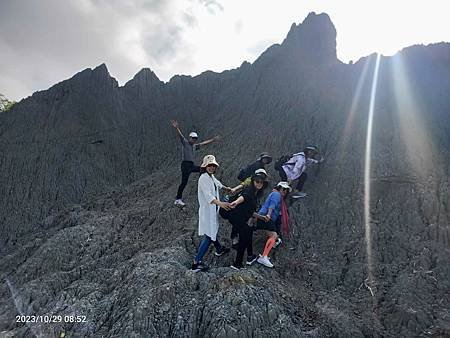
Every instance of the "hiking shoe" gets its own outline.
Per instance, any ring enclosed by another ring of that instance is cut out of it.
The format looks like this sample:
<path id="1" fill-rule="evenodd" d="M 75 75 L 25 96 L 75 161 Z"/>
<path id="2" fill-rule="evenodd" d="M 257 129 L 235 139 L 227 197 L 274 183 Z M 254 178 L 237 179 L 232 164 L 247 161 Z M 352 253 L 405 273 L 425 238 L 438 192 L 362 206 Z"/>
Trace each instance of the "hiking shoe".
<path id="1" fill-rule="evenodd" d="M 274 265 L 270 262 L 270 259 L 266 256 L 260 256 L 257 260 L 257 262 L 267 267 L 272 268 L 273 268 Z"/>
<path id="2" fill-rule="evenodd" d="M 221 248 L 223 249 L 219 252 L 217 252 L 216 250 L 215 255 L 219 257 L 225 254 L 230 252 L 230 248 L 224 247 Z"/>
<path id="3" fill-rule="evenodd" d="M 180 206 L 183 207 L 186 205 L 181 199 L 176 199 L 174 203 L 174 205 Z"/>
<path id="4" fill-rule="evenodd" d="M 274 248 L 278 247 L 281 243 L 282 245 L 282 239 L 278 237 L 276 241 L 275 240 Z"/>
<path id="5" fill-rule="evenodd" d="M 231 268 L 237 271 L 238 271 L 243 268 L 243 267 L 242 263 L 241 265 L 237 264 L 233 264 L 229 267 Z"/>
<path id="6" fill-rule="evenodd" d="M 295 199 L 302 198 L 307 196 L 307 193 L 301 192 L 295 192 L 295 193 L 291 195 L 291 198 Z"/>
<path id="7" fill-rule="evenodd" d="M 250 255 L 252 256 L 247 256 L 246 264 L 248 265 L 252 265 L 258 258 L 258 256 L 256 255 Z"/>
<path id="8" fill-rule="evenodd" d="M 191 270 L 195 272 L 199 272 L 201 271 L 203 272 L 208 270 L 208 266 L 207 266 L 204 264 L 200 262 L 201 263 L 193 263 L 192 266 Z"/>

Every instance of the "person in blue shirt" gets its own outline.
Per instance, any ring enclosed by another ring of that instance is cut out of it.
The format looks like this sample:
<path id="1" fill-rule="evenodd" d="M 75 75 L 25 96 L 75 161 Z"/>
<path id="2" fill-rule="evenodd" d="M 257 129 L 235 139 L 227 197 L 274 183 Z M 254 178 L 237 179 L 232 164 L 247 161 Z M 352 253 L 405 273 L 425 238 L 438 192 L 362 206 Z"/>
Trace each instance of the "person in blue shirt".
<path id="1" fill-rule="evenodd" d="M 268 238 L 262 255 L 258 258 L 257 262 L 267 267 L 273 267 L 273 265 L 270 261 L 269 256 L 270 251 L 274 246 L 278 238 L 277 229 L 277 221 L 280 216 L 282 205 L 282 201 L 292 190 L 292 189 L 287 182 L 279 182 L 272 192 L 268 196 L 258 213 L 263 219 L 258 219 L 256 225 L 256 230 L 264 230 L 268 231 Z"/>

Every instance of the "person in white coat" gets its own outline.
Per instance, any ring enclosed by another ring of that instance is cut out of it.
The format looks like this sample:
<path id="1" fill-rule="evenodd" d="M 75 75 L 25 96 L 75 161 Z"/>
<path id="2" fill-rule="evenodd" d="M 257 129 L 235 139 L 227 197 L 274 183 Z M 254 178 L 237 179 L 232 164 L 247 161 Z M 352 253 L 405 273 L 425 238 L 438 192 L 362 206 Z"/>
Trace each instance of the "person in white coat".
<path id="1" fill-rule="evenodd" d="M 206 271 L 208 268 L 202 261 L 212 242 L 215 247 L 215 256 L 221 256 L 231 250 L 220 245 L 217 237 L 219 226 L 218 214 L 219 208 L 230 210 L 230 203 L 220 201 L 219 194 L 219 190 L 222 189 L 232 193 L 232 189 L 223 185 L 220 181 L 215 178 L 214 174 L 219 165 L 213 155 L 206 155 L 200 168 L 202 173 L 198 181 L 199 222 L 199 236 L 204 236 L 199 246 L 197 254 L 192 265 L 192 270 L 196 272 L 201 271 Z"/>

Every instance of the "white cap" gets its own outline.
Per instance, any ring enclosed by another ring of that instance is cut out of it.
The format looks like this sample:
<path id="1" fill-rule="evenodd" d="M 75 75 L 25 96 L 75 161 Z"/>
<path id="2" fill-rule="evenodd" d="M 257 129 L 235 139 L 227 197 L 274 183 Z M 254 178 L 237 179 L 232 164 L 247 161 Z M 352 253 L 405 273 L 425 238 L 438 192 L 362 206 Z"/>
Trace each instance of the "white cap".
<path id="1" fill-rule="evenodd" d="M 195 132 L 190 132 L 189 137 L 194 138 L 198 138 L 198 134 Z"/>
<path id="2" fill-rule="evenodd" d="M 291 193 L 292 189 L 287 182 L 282 181 L 278 183 L 277 186 L 278 187 L 284 188 L 285 189 L 289 189 L 289 193 L 290 191 Z"/>
<path id="3" fill-rule="evenodd" d="M 269 176 L 268 175 L 265 169 L 261 168 L 259 169 L 257 169 L 254 173 L 255 175 L 260 174 L 264 174 L 265 176 Z"/>

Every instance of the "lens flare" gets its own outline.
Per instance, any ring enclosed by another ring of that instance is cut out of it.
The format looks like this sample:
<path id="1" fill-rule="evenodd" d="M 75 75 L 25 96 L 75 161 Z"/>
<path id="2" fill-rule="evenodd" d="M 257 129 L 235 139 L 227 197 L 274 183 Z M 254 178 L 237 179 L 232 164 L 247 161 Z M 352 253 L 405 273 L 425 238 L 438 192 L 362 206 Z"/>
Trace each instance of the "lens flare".
<path id="1" fill-rule="evenodd" d="M 370 98 L 366 138 L 365 162 L 364 167 L 364 218 L 365 230 L 366 252 L 367 256 L 368 278 L 369 283 L 373 281 L 373 275 L 372 271 L 373 267 L 371 239 L 371 226 L 370 207 L 371 199 L 370 201 L 371 189 L 370 185 L 371 167 L 371 155 L 372 143 L 373 121 L 373 117 L 375 104 L 379 70 L 380 62 L 380 55 L 377 54 L 372 83 Z"/>
<path id="2" fill-rule="evenodd" d="M 427 127 L 422 117 L 423 115 L 420 103 L 416 96 L 411 85 L 411 81 L 408 75 L 407 66 L 401 54 L 394 56 L 392 67 L 392 79 L 394 86 L 394 90 L 396 106 L 396 115 L 402 143 L 406 150 L 405 155 L 405 159 L 409 165 L 409 169 L 418 182 L 424 183 L 429 180 L 437 166 L 433 152 L 434 147 L 431 136 L 428 132 Z"/>
<path id="3" fill-rule="evenodd" d="M 367 58 L 364 63 L 362 71 L 359 77 L 354 96 L 353 96 L 351 105 L 346 122 L 345 126 L 340 143 L 338 149 L 340 154 L 346 154 L 346 148 L 351 137 L 351 132 L 353 129 L 353 125 L 354 119 L 356 112 L 361 96 L 362 89 L 366 80 L 367 74 L 369 67 L 370 62 L 371 58 Z"/>

